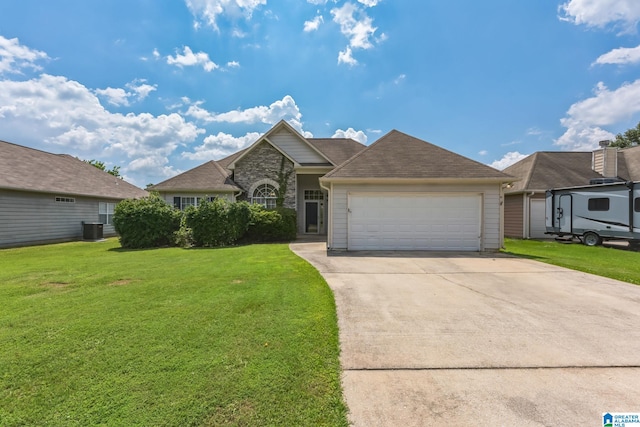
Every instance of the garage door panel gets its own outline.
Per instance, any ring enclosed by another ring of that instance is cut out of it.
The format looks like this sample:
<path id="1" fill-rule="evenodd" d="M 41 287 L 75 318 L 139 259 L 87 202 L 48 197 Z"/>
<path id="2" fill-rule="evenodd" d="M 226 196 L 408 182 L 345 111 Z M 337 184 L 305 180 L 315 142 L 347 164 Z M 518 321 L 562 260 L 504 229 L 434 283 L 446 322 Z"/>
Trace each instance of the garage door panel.
<path id="1" fill-rule="evenodd" d="M 479 195 L 439 195 L 409 194 L 400 196 L 396 195 L 377 196 L 365 195 L 350 195 L 349 201 L 350 211 L 348 230 L 349 238 L 348 248 L 352 250 L 372 249 L 395 250 L 480 250 L 480 213 L 481 199 Z"/>

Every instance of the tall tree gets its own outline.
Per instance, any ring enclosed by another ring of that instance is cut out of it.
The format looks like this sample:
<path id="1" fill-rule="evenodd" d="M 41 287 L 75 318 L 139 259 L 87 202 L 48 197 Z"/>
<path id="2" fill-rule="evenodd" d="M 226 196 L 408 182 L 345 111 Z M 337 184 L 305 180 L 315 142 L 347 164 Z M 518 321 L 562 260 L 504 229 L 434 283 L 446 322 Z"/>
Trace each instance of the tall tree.
<path id="1" fill-rule="evenodd" d="M 104 162 L 93 159 L 91 160 L 85 160 L 83 161 L 87 163 L 118 178 L 122 179 L 121 175 L 120 174 L 120 166 L 114 166 L 111 170 L 107 170 Z"/>
<path id="2" fill-rule="evenodd" d="M 622 134 L 618 133 L 615 139 L 611 145 L 611 147 L 626 148 L 634 146 L 640 144 L 640 121 L 635 128 L 631 128 L 626 131 Z"/>

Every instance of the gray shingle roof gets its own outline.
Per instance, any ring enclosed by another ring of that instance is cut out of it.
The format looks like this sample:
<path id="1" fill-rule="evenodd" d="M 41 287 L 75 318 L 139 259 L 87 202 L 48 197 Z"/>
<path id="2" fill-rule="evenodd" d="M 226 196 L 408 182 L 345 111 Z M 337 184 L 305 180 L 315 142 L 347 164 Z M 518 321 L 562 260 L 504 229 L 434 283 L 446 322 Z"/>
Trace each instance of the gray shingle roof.
<path id="1" fill-rule="evenodd" d="M 184 191 L 205 192 L 209 191 L 224 192 L 230 192 L 241 191 L 241 188 L 230 179 L 230 171 L 225 169 L 215 161 L 210 161 L 203 164 L 153 186 L 149 187 L 149 190 L 160 191 Z"/>
<path id="2" fill-rule="evenodd" d="M 396 130 L 392 131 L 326 175 L 325 178 L 394 178 L 417 179 L 492 179 L 509 181 L 512 177 L 488 166 Z"/>
<path id="3" fill-rule="evenodd" d="M 60 194 L 64 195 L 87 196 L 115 199 L 137 198 L 147 196 L 147 192 L 123 180 L 117 178 L 89 164 L 69 155 L 61 154 L 54 154 L 6 142 L 0 140 L 0 188 L 7 189 Z"/>
<path id="4" fill-rule="evenodd" d="M 312 145 L 326 157 L 336 166 L 339 165 L 366 148 L 366 146 L 350 138 L 307 138 L 307 141 Z"/>
<path id="5" fill-rule="evenodd" d="M 625 180 L 640 181 L 640 146 L 637 146 L 620 150 L 618 153 L 618 173 L 619 177 Z"/>
<path id="6" fill-rule="evenodd" d="M 570 187 L 589 184 L 590 179 L 603 177 L 591 169 L 592 152 L 537 152 L 506 168 L 502 171 L 522 180 L 514 183 L 510 189 L 505 190 L 506 194 L 527 191 L 545 191 L 552 188 Z"/>

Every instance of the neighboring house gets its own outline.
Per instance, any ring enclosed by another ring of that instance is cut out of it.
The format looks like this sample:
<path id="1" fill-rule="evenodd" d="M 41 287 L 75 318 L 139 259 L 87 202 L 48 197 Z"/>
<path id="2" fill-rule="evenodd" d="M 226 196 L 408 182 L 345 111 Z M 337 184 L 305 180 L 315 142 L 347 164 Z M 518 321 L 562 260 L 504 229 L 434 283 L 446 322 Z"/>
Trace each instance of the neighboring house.
<path id="1" fill-rule="evenodd" d="M 123 199 L 143 197 L 148 193 L 87 163 L 68 155 L 49 153 L 2 141 L 0 141 L 0 247 L 16 246 L 74 240 L 83 238 L 83 223 L 104 223 L 103 234 L 107 236 L 115 234 L 112 221 L 115 204 Z"/>
<path id="2" fill-rule="evenodd" d="M 305 138 L 282 120 L 248 148 L 224 159 L 205 164 L 149 188 L 159 192 L 166 202 L 180 208 L 197 203 L 205 197 L 224 197 L 230 200 L 244 200 L 270 207 L 275 206 L 279 192 L 284 191 L 284 205 L 298 211 L 298 231 L 302 234 L 326 234 L 328 248 L 334 250 L 402 250 L 413 249 L 436 250 L 498 250 L 502 244 L 502 222 L 501 201 L 503 184 L 513 181 L 513 177 L 474 161 L 394 130 L 368 147 L 350 139 L 331 139 Z"/>
<path id="3" fill-rule="evenodd" d="M 547 189 L 587 185 L 593 180 L 600 181 L 606 178 L 627 181 L 640 181 L 640 146 L 620 150 L 604 145 L 592 152 L 536 152 L 502 171 L 520 179 L 505 188 L 504 226 L 505 236 L 517 238 L 550 238 L 545 234 L 545 193 Z"/>

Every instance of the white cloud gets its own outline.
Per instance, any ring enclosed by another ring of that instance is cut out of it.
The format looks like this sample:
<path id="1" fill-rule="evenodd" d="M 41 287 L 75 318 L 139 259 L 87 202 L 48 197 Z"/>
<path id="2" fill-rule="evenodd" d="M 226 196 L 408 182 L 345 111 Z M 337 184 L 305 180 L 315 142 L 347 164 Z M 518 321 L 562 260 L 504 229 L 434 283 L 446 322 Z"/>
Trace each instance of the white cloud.
<path id="1" fill-rule="evenodd" d="M 78 82 L 59 76 L 43 74 L 38 77 L 25 81 L 0 80 L 0 116 L 3 126 L 31 139 L 32 143 L 48 150 L 52 144 L 61 147 L 60 151 L 86 158 L 96 158 L 106 161 L 114 160 L 123 167 L 123 172 L 138 172 L 145 159 L 151 159 L 161 166 L 169 161 L 165 158 L 179 146 L 195 140 L 204 131 L 175 113 L 156 116 L 148 113 L 134 114 L 111 113 L 102 106 L 95 93 Z M 131 160 L 129 164 L 122 164 L 122 158 Z M 48 145 L 42 146 L 43 141 Z"/>
<path id="2" fill-rule="evenodd" d="M 159 59 L 161 55 L 160 54 L 156 47 L 152 53 L 154 57 L 154 58 Z"/>
<path id="3" fill-rule="evenodd" d="M 227 68 L 238 68 L 240 67 L 240 63 L 236 61 L 230 61 L 226 63 Z"/>
<path id="4" fill-rule="evenodd" d="M 640 113 L 640 79 L 631 83 L 627 83 L 614 90 L 609 90 L 601 81 L 596 87 L 594 96 L 573 104 L 569 109 L 565 118 L 561 119 L 561 124 L 568 130 L 554 143 L 568 150 L 587 150 L 596 149 L 599 140 L 612 139 L 616 136 L 600 127 L 612 125 L 628 120 L 635 114 Z"/>
<path id="5" fill-rule="evenodd" d="M 37 61 L 49 59 L 48 55 L 44 52 L 29 48 L 20 44 L 18 38 L 8 39 L 0 35 L 0 75 L 4 73 L 11 73 L 20 74 L 23 68 L 30 68 L 37 71 L 42 69 L 37 63 Z"/>
<path id="6" fill-rule="evenodd" d="M 604 28 L 609 24 L 620 24 L 627 30 L 633 30 L 640 19 L 640 2 L 637 0 L 571 0 L 559 6 L 559 11 L 564 15 L 559 18 L 579 25 L 583 24 L 592 27 Z"/>
<path id="7" fill-rule="evenodd" d="M 256 132 L 252 132 L 240 137 L 235 137 L 232 135 L 220 132 L 216 135 L 210 135 L 205 138 L 203 144 L 194 148 L 194 152 L 186 152 L 182 153 L 182 157 L 192 160 L 197 160 L 201 161 L 208 160 L 219 159 L 229 155 L 249 146 L 259 138 L 260 134 Z"/>
<path id="8" fill-rule="evenodd" d="M 555 142 L 555 144 L 569 151 L 590 151 L 596 149 L 600 140 L 611 140 L 615 138 L 615 135 L 597 126 L 578 126 L 568 128 L 566 132 L 559 138 Z"/>
<path id="9" fill-rule="evenodd" d="M 377 28 L 373 26 L 373 20 L 362 11 L 358 7 L 351 3 L 347 2 L 342 7 L 332 9 L 333 21 L 340 25 L 341 31 L 349 40 L 349 46 L 353 48 L 368 49 L 374 47 L 370 40 Z M 358 15 L 357 19 L 355 15 Z"/>
<path id="10" fill-rule="evenodd" d="M 218 122 L 251 124 L 262 123 L 272 125 L 281 120 L 285 120 L 291 124 L 296 130 L 302 132 L 302 126 L 300 120 L 302 116 L 299 109 L 294 100 L 290 95 L 285 95 L 283 99 L 274 102 L 268 106 L 259 106 L 253 107 L 243 110 L 234 110 L 222 113 L 212 113 L 200 107 L 203 102 L 197 102 L 190 106 L 185 114 L 189 116 L 207 123 Z"/>
<path id="11" fill-rule="evenodd" d="M 340 51 L 338 55 L 338 64 L 344 63 L 345 64 L 352 66 L 356 65 L 359 62 L 354 58 L 353 57 L 351 48 L 347 46 L 345 50 L 344 51 Z"/>
<path id="12" fill-rule="evenodd" d="M 620 48 L 614 49 L 598 57 L 594 64 L 634 64 L 640 62 L 640 46 L 632 48 Z"/>
<path id="13" fill-rule="evenodd" d="M 96 94 L 105 98 L 109 104 L 116 106 L 127 106 L 130 104 L 128 99 L 131 94 L 127 92 L 121 88 L 113 88 L 109 87 L 105 89 L 96 89 L 95 92 Z"/>
<path id="14" fill-rule="evenodd" d="M 198 19 L 203 20 L 205 24 L 219 32 L 218 21 L 219 16 L 225 15 L 234 18 L 243 15 L 246 19 L 250 19 L 255 9 L 262 5 L 266 4 L 268 0 L 185 0 L 186 5 L 192 14 Z M 200 24 L 197 20 L 193 26 L 198 29 Z"/>
<path id="15" fill-rule="evenodd" d="M 350 127 L 346 130 L 342 130 L 340 129 L 336 130 L 332 138 L 350 138 L 360 142 L 365 145 L 368 139 L 366 134 L 361 130 L 357 131 Z"/>
<path id="16" fill-rule="evenodd" d="M 307 0 L 308 3 L 316 5 L 323 5 L 327 3 L 327 0 Z"/>
<path id="17" fill-rule="evenodd" d="M 306 32 L 310 32 L 318 30 L 319 26 L 324 22 L 323 16 L 321 15 L 317 15 L 313 20 L 304 22 L 304 31 Z"/>
<path id="18" fill-rule="evenodd" d="M 598 83 L 595 90 L 595 96 L 576 103 L 571 106 L 568 111 L 568 117 L 561 120 L 562 124 L 567 127 L 571 127 L 581 123 L 600 126 L 611 125 L 630 118 L 634 114 L 640 112 L 640 79 L 630 83 L 624 84 L 617 89 L 612 91 L 607 88 L 602 82 Z"/>
<path id="19" fill-rule="evenodd" d="M 488 153 L 488 151 L 486 150 L 481 150 L 478 154 L 481 156 L 486 156 Z"/>
<path id="20" fill-rule="evenodd" d="M 104 98 L 110 104 L 116 106 L 130 106 L 130 98 L 135 96 L 138 100 L 142 100 L 147 97 L 149 93 L 157 89 L 157 86 L 146 84 L 144 79 L 138 79 L 124 85 L 133 92 L 126 91 L 122 88 L 113 88 L 109 87 L 105 89 L 96 89 L 94 92 L 99 96 Z"/>
<path id="21" fill-rule="evenodd" d="M 529 155 L 522 154 L 516 151 L 514 152 L 509 152 L 505 154 L 502 158 L 491 163 L 488 165 L 496 169 L 502 170 L 511 165 L 527 157 Z"/>
<path id="22" fill-rule="evenodd" d="M 183 54 L 179 54 L 177 50 L 175 57 L 167 56 L 167 63 L 171 65 L 175 65 L 179 67 L 201 65 L 205 71 L 209 72 L 218 68 L 219 66 L 210 60 L 209 55 L 204 52 L 193 53 L 190 47 L 186 46 L 183 49 Z"/>
<path id="23" fill-rule="evenodd" d="M 133 91 L 137 96 L 137 100 L 143 100 L 153 91 L 157 90 L 157 85 L 151 85 L 147 84 L 145 79 L 137 79 L 127 84 L 126 87 Z"/>
<path id="24" fill-rule="evenodd" d="M 379 2 L 379 0 L 358 0 L 358 2 L 368 7 L 372 7 L 376 6 Z"/>
<path id="25" fill-rule="evenodd" d="M 394 79 L 393 83 L 396 85 L 398 85 L 402 83 L 406 79 L 406 75 L 405 74 L 401 74 L 395 79 Z"/>

